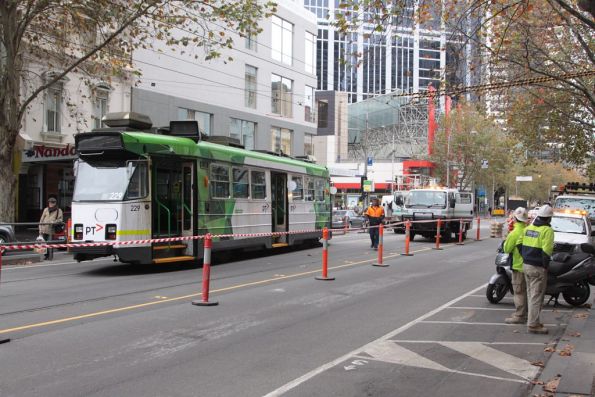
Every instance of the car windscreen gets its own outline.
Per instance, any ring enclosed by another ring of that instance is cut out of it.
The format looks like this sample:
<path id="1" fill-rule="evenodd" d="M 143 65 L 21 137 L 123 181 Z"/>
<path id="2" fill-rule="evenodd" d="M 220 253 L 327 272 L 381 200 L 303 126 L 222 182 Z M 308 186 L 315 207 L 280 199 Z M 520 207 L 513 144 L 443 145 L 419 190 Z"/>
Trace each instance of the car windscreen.
<path id="1" fill-rule="evenodd" d="M 407 197 L 405 203 L 407 207 L 412 208 L 446 208 L 446 192 L 434 191 L 411 191 Z"/>
<path id="2" fill-rule="evenodd" d="M 558 217 L 554 216 L 551 221 L 551 226 L 554 232 L 571 233 L 576 234 L 586 234 L 585 221 L 580 218 Z"/>
<path id="3" fill-rule="evenodd" d="M 76 165 L 76 182 L 73 197 L 73 201 L 116 201 L 136 199 L 148 196 L 148 169 L 146 161 L 89 162 L 79 160 Z"/>
<path id="4" fill-rule="evenodd" d="M 586 210 L 589 214 L 589 218 L 595 218 L 595 198 L 583 197 L 558 197 L 555 202 L 555 208 Z"/>

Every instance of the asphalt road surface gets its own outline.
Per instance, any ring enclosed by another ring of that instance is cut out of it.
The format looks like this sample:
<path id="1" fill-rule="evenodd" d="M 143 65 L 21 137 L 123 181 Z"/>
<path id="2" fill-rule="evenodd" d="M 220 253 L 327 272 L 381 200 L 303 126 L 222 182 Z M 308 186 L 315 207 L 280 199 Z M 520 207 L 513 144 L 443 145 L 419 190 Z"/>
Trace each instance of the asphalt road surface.
<path id="1" fill-rule="evenodd" d="M 0 344 L 0 396 L 144 396 L 397 396 L 526 395 L 540 368 L 530 363 L 548 360 L 545 345 L 562 337 L 572 309 L 564 306 L 546 311 L 542 320 L 553 330 L 549 336 L 528 335 L 523 326 L 504 325 L 503 321 L 514 309 L 510 296 L 497 306 L 487 303 L 484 286 L 495 269 L 493 262 L 498 240 L 468 241 L 463 247 L 449 244 L 437 252 L 430 241 L 415 241 L 410 248 L 415 256 L 403 257 L 403 235 L 385 234 L 385 267 L 374 267 L 376 253 L 369 248 L 369 240 L 363 233 L 334 237 L 329 248 L 329 274 L 337 278 L 333 281 L 314 280 L 320 273 L 321 248 L 284 250 L 267 253 L 230 253 L 214 256 L 211 284 L 211 300 L 220 302 L 214 307 L 191 306 L 192 299 L 200 299 L 201 269 L 195 264 L 168 266 L 128 266 L 106 259 L 78 264 L 59 254 L 54 262 L 4 268 L 0 288 L 0 339 L 11 338 L 10 343 Z"/>

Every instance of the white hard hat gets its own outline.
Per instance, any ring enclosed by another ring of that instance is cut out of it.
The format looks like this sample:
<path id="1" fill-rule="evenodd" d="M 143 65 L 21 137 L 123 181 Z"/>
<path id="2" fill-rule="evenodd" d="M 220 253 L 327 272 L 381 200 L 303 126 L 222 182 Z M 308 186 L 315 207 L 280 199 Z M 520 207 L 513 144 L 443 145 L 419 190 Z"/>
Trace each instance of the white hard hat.
<path id="1" fill-rule="evenodd" d="M 523 222 L 527 222 L 528 220 L 528 213 L 526 209 L 522 207 L 519 207 L 515 209 L 513 215 L 517 220 Z"/>
<path id="2" fill-rule="evenodd" d="M 537 213 L 537 216 L 540 217 L 548 218 L 553 216 L 553 211 L 552 207 L 548 205 L 541 206 Z"/>

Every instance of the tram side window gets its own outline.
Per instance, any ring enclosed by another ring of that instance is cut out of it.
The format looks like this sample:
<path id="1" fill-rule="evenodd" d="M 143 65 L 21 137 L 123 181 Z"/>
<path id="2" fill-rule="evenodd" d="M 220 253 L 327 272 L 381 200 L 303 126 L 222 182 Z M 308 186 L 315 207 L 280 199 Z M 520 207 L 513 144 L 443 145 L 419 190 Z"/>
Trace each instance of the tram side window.
<path id="1" fill-rule="evenodd" d="M 266 199 L 266 179 L 265 172 L 257 171 L 251 171 L 251 199 Z"/>
<path id="2" fill-rule="evenodd" d="M 294 189 L 292 193 L 293 197 L 293 201 L 301 201 L 303 198 L 303 180 L 302 176 L 293 176 L 291 181 L 295 182 L 296 186 L 295 191 Z"/>
<path id="3" fill-rule="evenodd" d="M 137 162 L 132 176 L 130 180 L 125 199 L 129 200 L 132 199 L 137 199 L 146 197 L 148 194 L 148 186 L 147 182 L 148 178 L 147 171 L 147 164 L 143 162 Z"/>
<path id="4" fill-rule="evenodd" d="M 240 168 L 233 168 L 233 198 L 249 198 L 249 177 L 248 170 Z"/>
<path id="5" fill-rule="evenodd" d="M 314 180 L 310 178 L 306 178 L 306 189 L 305 200 L 308 201 L 314 201 L 315 197 L 315 193 Z"/>
<path id="6" fill-rule="evenodd" d="M 315 184 L 315 200 L 319 202 L 323 202 L 324 200 L 324 195 L 325 181 L 321 179 L 316 179 Z"/>
<path id="7" fill-rule="evenodd" d="M 211 167 L 210 185 L 211 193 L 211 198 L 230 198 L 230 188 L 229 167 L 226 166 L 213 164 Z"/>

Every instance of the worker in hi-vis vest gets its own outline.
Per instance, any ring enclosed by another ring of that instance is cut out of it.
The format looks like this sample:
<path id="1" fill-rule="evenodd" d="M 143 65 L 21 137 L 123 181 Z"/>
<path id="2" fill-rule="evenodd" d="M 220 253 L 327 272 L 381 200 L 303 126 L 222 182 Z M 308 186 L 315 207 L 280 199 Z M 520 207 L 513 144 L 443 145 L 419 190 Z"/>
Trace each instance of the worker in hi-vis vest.
<path id="1" fill-rule="evenodd" d="M 371 204 L 365 213 L 365 215 L 369 222 L 369 231 L 371 242 L 371 248 L 377 250 L 379 242 L 379 226 L 384 219 L 384 210 L 379 204 L 378 198 L 373 198 Z"/>
<path id="2" fill-rule="evenodd" d="M 537 217 L 532 224 L 526 228 L 522 241 L 521 250 L 521 254 L 523 258 L 523 269 L 527 286 L 528 310 L 528 319 L 527 324 L 529 333 L 544 334 L 548 334 L 548 329 L 544 327 L 540 320 L 540 316 L 547 284 L 547 270 L 553 250 L 554 240 L 554 232 L 550 225 L 551 219 L 553 215 L 553 211 L 550 206 L 546 205 L 540 208 L 537 213 Z"/>

